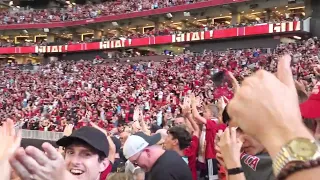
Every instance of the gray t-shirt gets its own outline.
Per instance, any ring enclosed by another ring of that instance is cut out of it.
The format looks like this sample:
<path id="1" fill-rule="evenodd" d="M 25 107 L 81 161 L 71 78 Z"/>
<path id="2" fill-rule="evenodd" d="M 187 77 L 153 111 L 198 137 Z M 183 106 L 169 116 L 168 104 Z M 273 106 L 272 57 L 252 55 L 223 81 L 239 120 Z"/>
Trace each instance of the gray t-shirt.
<path id="1" fill-rule="evenodd" d="M 273 173 L 272 164 L 272 160 L 269 154 L 265 153 L 259 154 L 255 156 L 247 155 L 249 154 L 242 153 L 241 156 L 241 160 L 242 168 L 243 168 L 246 179 L 247 180 L 274 180 L 276 179 Z"/>

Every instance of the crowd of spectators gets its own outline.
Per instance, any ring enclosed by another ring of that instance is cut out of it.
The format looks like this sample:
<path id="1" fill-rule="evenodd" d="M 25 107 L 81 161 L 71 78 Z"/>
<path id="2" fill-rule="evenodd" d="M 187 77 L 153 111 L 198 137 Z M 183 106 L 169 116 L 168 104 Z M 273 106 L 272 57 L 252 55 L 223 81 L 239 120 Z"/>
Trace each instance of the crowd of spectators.
<path id="1" fill-rule="evenodd" d="M 74 5 L 67 8 L 61 9 L 49 9 L 37 10 L 33 9 L 22 11 L 24 10 L 10 11 L 4 10 L 1 12 L 0 19 L 1 19 L 0 24 L 13 24 L 36 23 L 47 23 L 51 22 L 72 21 L 94 18 L 102 16 L 109 16 L 128 13 L 147 10 L 162 8 L 193 3 L 198 2 L 202 0 L 172 0 L 168 1 L 162 0 L 152 0 L 154 1 L 143 0 L 135 1 L 125 0 L 123 1 L 107 1 L 103 3 L 99 4 Z"/>
<path id="2" fill-rule="evenodd" d="M 176 28 L 168 26 L 164 26 L 158 29 L 152 29 L 141 32 L 133 30 L 127 31 L 123 31 L 119 34 L 112 34 L 112 33 L 105 35 L 100 39 L 95 39 L 92 37 L 86 37 L 81 41 L 67 40 L 59 39 L 57 42 L 49 43 L 45 40 L 41 40 L 37 42 L 27 41 L 18 43 L 18 44 L 14 43 L 13 40 L 9 40 L 3 39 L 0 40 L 0 47 L 24 46 L 30 46 L 39 45 L 43 46 L 45 45 L 70 44 L 68 45 L 89 42 L 94 42 L 110 40 L 117 40 L 123 38 L 129 39 L 142 38 L 154 36 L 171 35 L 175 34 L 179 34 L 189 32 L 193 32 L 213 30 L 219 30 L 237 27 L 252 26 L 265 23 L 265 21 L 259 21 L 245 22 L 238 24 L 231 25 L 231 24 L 224 22 L 219 22 L 209 23 L 202 25 L 193 26 L 189 26 L 184 29 Z M 300 18 L 295 18 L 293 19 L 279 19 L 270 21 L 269 23 L 273 23 L 296 20 L 296 22 Z"/>
<path id="3" fill-rule="evenodd" d="M 84 60 L 68 62 L 55 62 L 47 65 L 41 66 L 40 70 L 33 72 L 21 72 L 9 66 L 3 68 L 1 79 L 0 115 L 4 118 L 11 118 L 21 127 L 27 129 L 54 131 L 62 131 L 64 126 L 68 123 L 74 123 L 78 129 L 92 121 L 97 121 L 101 127 L 113 128 L 132 121 L 133 108 L 138 105 L 143 106 L 146 111 L 145 120 L 150 123 L 156 121 L 158 125 L 170 125 L 170 120 L 180 114 L 178 106 L 184 96 L 192 91 L 198 95 L 207 103 L 213 102 L 222 95 L 231 99 L 233 94 L 229 83 L 224 84 L 220 87 L 214 87 L 211 76 L 223 69 L 232 72 L 237 79 L 241 80 L 259 69 L 275 72 L 278 58 L 283 52 L 290 52 L 293 58 L 292 70 L 297 81 L 301 82 L 308 90 L 313 88 L 318 72 L 313 70 L 319 63 L 318 52 L 319 43 L 316 38 L 294 44 L 282 44 L 272 52 L 263 52 L 259 49 L 245 50 L 231 50 L 218 53 L 210 51 L 205 51 L 199 54 L 187 53 L 179 55 L 161 62 L 142 62 L 134 64 L 118 63 L 106 64 L 104 60 L 96 60 L 92 61 Z"/>
<path id="4" fill-rule="evenodd" d="M 218 52 L 204 50 L 200 53 L 185 52 L 179 55 L 158 61 L 136 62 L 110 62 L 97 56 L 94 60 L 64 61 L 55 61 L 31 71 L 20 71 L 13 62 L 1 68 L 0 87 L 0 115 L 3 120 L 0 129 L 0 137 L 3 142 L 0 147 L 0 166 L 5 180 L 14 179 L 37 179 L 68 180 L 66 179 L 103 180 L 123 179 L 130 180 L 176 180 L 229 179 L 246 180 L 303 179 L 315 179 L 319 170 L 319 146 L 315 141 L 320 137 L 319 88 L 320 69 L 319 54 L 320 42 L 317 37 L 288 44 L 281 44 L 273 50 L 265 51 L 261 49 L 243 49 Z M 21 135 L 14 130 L 13 126 L 17 128 L 42 131 L 53 134 L 63 131 L 64 136 L 53 144 L 60 146 L 58 151 L 49 143 L 41 143 L 43 151 L 39 150 L 41 146 L 20 148 Z M 296 152 L 309 159 L 295 159 L 284 160 L 283 157 L 299 158 L 295 153 L 281 154 L 286 149 Z M 283 166 L 277 167 L 279 161 L 285 161 Z M 294 171 L 286 168 L 295 167 Z M 309 152 L 308 147 L 314 149 Z"/>

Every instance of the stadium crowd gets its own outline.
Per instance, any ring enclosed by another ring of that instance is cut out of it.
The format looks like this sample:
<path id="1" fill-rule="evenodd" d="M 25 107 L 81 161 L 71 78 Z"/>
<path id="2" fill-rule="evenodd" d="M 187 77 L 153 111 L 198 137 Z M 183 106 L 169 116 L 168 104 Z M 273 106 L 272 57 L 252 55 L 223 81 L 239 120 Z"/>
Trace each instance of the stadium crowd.
<path id="1" fill-rule="evenodd" d="M 300 43 L 286 45 L 282 44 L 273 52 L 263 52 L 259 49 L 237 50 L 232 50 L 216 53 L 209 50 L 199 54 L 187 53 L 178 55 L 173 58 L 166 59 L 161 62 L 141 62 L 137 64 L 129 64 L 117 63 L 107 64 L 99 57 L 93 61 L 54 62 L 43 67 L 37 72 L 23 72 L 13 69 L 11 65 L 2 69 L 1 84 L 1 116 L 22 122 L 24 128 L 58 131 L 62 131 L 67 119 L 79 128 L 93 120 L 97 120 L 102 127 L 117 125 L 117 122 L 125 123 L 131 122 L 134 107 L 143 106 L 146 111 L 145 118 L 149 123 L 155 120 L 159 126 L 167 123 L 181 113 L 178 106 L 184 96 L 192 92 L 198 95 L 207 103 L 212 103 L 221 96 L 232 99 L 231 83 L 225 83 L 220 87 L 214 86 L 211 76 L 222 70 L 230 71 L 240 81 L 260 68 L 272 72 L 276 72 L 277 61 L 282 51 L 288 51 L 292 53 L 294 63 L 291 68 L 297 81 L 301 82 L 310 91 L 316 83 L 316 75 L 314 69 L 318 62 L 318 40 L 311 39 Z M 113 123 L 106 124 L 107 120 Z"/>
<path id="2" fill-rule="evenodd" d="M 175 6 L 182 5 L 199 2 L 204 0 L 172 0 L 168 1 L 162 0 L 152 0 L 154 1 L 143 0 L 135 1 L 126 0 L 122 1 L 107 1 L 103 3 L 97 4 L 72 5 L 67 8 L 56 9 L 48 9 L 36 10 L 36 9 L 12 11 L 5 10 L 1 11 L 0 19 L 0 24 L 13 24 L 36 23 L 45 23 L 67 21 L 74 21 L 78 20 L 89 19 L 104 16 L 111 16 L 115 15 L 128 13 L 162 8 Z"/>
<path id="3" fill-rule="evenodd" d="M 202 25 L 193 26 L 189 26 L 183 29 L 167 26 L 160 27 L 159 29 L 152 29 L 146 30 L 142 32 L 136 31 L 136 30 L 122 31 L 118 34 L 109 33 L 101 37 L 101 39 L 96 39 L 92 36 L 93 37 L 86 37 L 82 40 L 71 40 L 61 39 L 57 38 L 55 42 L 48 43 L 45 39 L 40 40 L 36 42 L 27 41 L 16 43 L 12 40 L 6 39 L 0 39 L 0 47 L 24 46 L 29 46 L 40 45 L 42 46 L 54 44 L 76 44 L 88 42 L 94 42 L 112 40 L 118 40 L 122 38 L 131 39 L 151 37 L 156 36 L 171 35 L 185 33 L 190 32 L 194 32 L 214 30 L 219 30 L 237 27 L 252 26 L 262 24 L 266 21 L 253 21 L 251 22 L 243 22 L 239 24 L 230 25 L 230 24 L 223 22 L 219 22 L 209 23 Z M 287 22 L 292 21 L 299 21 L 299 17 L 295 17 L 291 18 L 282 18 L 270 21 L 269 23 Z"/>
<path id="4" fill-rule="evenodd" d="M 307 164 L 302 164 L 297 168 L 276 168 L 274 162 L 278 162 L 279 151 L 290 141 L 296 138 L 304 138 L 312 141 L 320 135 L 320 129 L 318 125 L 319 114 L 319 77 L 320 73 L 319 50 L 320 45 L 317 37 L 295 43 L 281 44 L 272 52 L 263 52 L 259 49 L 231 50 L 219 53 L 205 50 L 199 54 L 189 52 L 158 62 L 120 63 L 111 63 L 99 58 L 92 61 L 83 60 L 70 62 L 56 62 L 43 66 L 37 71 L 18 71 L 12 63 L 1 69 L 0 116 L 6 120 L 0 130 L 0 137 L 5 142 L 0 144 L 0 158 L 4 177 L 14 177 L 18 176 L 22 179 L 114 179 L 189 180 L 193 179 L 268 180 L 277 178 L 294 180 L 304 178 L 313 179 L 318 172 L 319 157 L 304 160 Z M 56 142 L 63 156 L 47 142 L 42 145 L 44 152 L 34 147 L 18 148 L 21 137 L 10 130 L 14 126 L 20 128 L 34 130 L 64 132 L 65 136 Z M 304 123 L 309 129 L 305 128 L 300 114 L 305 118 Z M 13 152 L 6 149 L 8 147 L 18 150 Z M 14 174 L 9 171 L 10 165 L 14 170 Z M 307 140 L 303 140 L 305 147 L 307 148 Z"/>

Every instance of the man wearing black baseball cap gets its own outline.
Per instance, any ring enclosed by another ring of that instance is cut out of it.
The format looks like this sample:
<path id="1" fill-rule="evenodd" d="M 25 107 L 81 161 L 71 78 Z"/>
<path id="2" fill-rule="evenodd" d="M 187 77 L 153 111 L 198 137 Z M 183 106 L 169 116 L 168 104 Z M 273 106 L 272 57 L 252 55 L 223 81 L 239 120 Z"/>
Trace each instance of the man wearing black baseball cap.
<path id="1" fill-rule="evenodd" d="M 110 162 L 107 159 L 109 152 L 109 145 L 108 140 L 104 133 L 97 129 L 93 127 L 83 127 L 78 130 L 74 131 L 70 136 L 65 136 L 56 142 L 56 144 L 65 148 L 65 162 L 67 170 L 77 179 L 90 180 L 95 180 L 99 179 L 100 175 L 108 166 Z"/>

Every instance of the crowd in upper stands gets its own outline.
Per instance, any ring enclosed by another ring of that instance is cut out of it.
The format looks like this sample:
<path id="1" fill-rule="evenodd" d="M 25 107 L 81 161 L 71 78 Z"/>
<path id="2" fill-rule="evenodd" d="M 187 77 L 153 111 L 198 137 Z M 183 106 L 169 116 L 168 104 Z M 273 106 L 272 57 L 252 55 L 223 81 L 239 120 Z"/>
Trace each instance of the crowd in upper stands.
<path id="1" fill-rule="evenodd" d="M 51 22 L 72 21 L 94 18 L 102 16 L 109 16 L 128 13 L 141 11 L 176 6 L 204 1 L 206 0 L 173 0 L 169 1 L 161 0 L 152 0 L 154 1 L 143 0 L 135 1 L 126 0 L 122 1 L 109 1 L 99 4 L 74 5 L 64 9 L 57 9 L 51 10 L 47 9 L 39 10 L 32 10 L 34 9 L 24 11 L 20 10 L 14 11 L 12 12 L 5 10 L 0 13 L 0 24 L 13 24 L 36 23 L 47 23 Z"/>
<path id="2" fill-rule="evenodd" d="M 140 11 L 154 9 L 162 8 L 205 1 L 206 0 L 180 0 L 166 1 L 160 0 L 149 1 L 141 0 L 137 2 L 133 2 L 128 0 L 126 1 L 109 1 L 99 4 L 71 5 L 67 8 L 61 9 L 47 9 L 37 10 L 33 9 L 23 10 L 19 9 L 15 10 L 0 10 L 0 24 L 8 25 L 11 24 L 36 23 L 46 23 L 66 21 L 72 21 L 84 19 L 95 18 L 101 16 L 107 16 Z M 206 30 L 210 30 L 225 29 L 235 27 L 248 26 L 266 23 L 274 23 L 286 21 L 298 21 L 303 18 L 303 15 L 299 15 L 292 13 L 286 13 L 280 16 L 268 17 L 271 19 L 266 19 L 266 17 L 248 20 L 247 18 L 241 19 L 240 23 L 236 24 L 232 24 L 229 22 L 214 22 L 208 21 L 208 24 L 187 26 L 183 29 L 181 29 L 169 26 L 160 27 L 159 29 L 152 29 L 141 32 L 133 30 L 123 31 L 119 34 L 106 33 L 101 39 L 85 38 L 81 41 L 78 40 L 66 42 L 66 40 L 61 40 L 60 44 L 64 44 L 109 40 L 121 38 L 140 38 L 153 36 L 175 34 L 183 32 L 192 32 Z M 26 42 L 14 43 L 13 40 L 7 40 L 1 39 L 0 44 L 1 47 L 17 46 L 50 45 L 44 39 L 37 42 Z"/>
<path id="3" fill-rule="evenodd" d="M 74 123 L 78 129 L 92 121 L 96 121 L 101 127 L 110 128 L 118 127 L 131 121 L 134 107 L 138 105 L 144 106 L 145 114 L 145 120 L 150 123 L 156 122 L 160 126 L 170 125 L 170 120 L 180 114 L 179 105 L 184 96 L 192 92 L 200 96 L 205 103 L 214 102 L 217 98 L 224 96 L 230 99 L 233 95 L 231 87 L 227 80 L 225 84 L 215 85 L 211 76 L 222 70 L 231 71 L 239 81 L 259 69 L 276 72 L 277 60 L 282 53 L 289 52 L 293 58 L 292 70 L 297 81 L 308 90 L 312 90 L 320 73 L 314 69 L 319 65 L 319 40 L 314 38 L 308 40 L 290 44 L 281 44 L 273 52 L 264 52 L 259 49 L 239 50 L 230 50 L 218 53 L 204 50 L 202 54 L 194 54 L 189 52 L 166 59 L 160 62 L 116 63 L 111 63 L 98 57 L 94 60 L 66 61 L 60 61 L 41 66 L 39 70 L 30 72 L 17 70 L 13 63 L 1 69 L 2 76 L 0 78 L 1 91 L 0 98 L 0 116 L 4 118 L 12 118 L 21 128 L 38 130 L 61 131 L 67 123 Z"/>
<path id="4" fill-rule="evenodd" d="M 58 40 L 53 44 L 75 44 L 87 42 L 93 42 L 109 40 L 117 40 L 121 38 L 132 39 L 139 38 L 143 38 L 153 36 L 169 35 L 189 32 L 193 32 L 213 30 L 218 30 L 236 27 L 251 26 L 264 23 L 266 22 L 260 20 L 258 21 L 248 22 L 244 22 L 239 24 L 231 25 L 227 23 L 221 22 L 223 23 L 214 22 L 216 23 L 208 23 L 207 25 L 203 25 L 187 27 L 184 29 L 177 29 L 169 26 L 165 26 L 158 29 L 145 30 L 144 32 L 139 32 L 134 30 L 128 31 L 123 31 L 119 34 L 108 34 L 104 36 L 100 39 L 96 39 L 88 37 L 84 37 L 83 41 L 77 41 L 69 40 L 71 41 L 62 40 Z M 0 39 L 0 47 L 21 46 L 27 46 L 40 45 L 42 46 L 47 45 L 51 45 L 45 40 L 40 40 L 36 42 L 25 41 L 18 44 L 15 44 L 13 40 Z M 294 21 L 292 20 L 298 21 L 299 19 L 300 18 L 296 17 L 291 18 L 273 20 L 268 23 L 274 23 L 288 21 Z"/>

